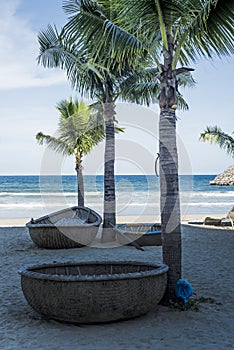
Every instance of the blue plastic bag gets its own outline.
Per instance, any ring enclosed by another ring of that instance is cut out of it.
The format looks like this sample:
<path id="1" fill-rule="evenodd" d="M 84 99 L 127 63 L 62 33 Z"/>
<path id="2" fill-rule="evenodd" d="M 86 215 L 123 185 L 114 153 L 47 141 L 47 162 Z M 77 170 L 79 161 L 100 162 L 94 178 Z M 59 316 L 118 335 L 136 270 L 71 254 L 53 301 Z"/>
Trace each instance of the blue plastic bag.
<path id="1" fill-rule="evenodd" d="M 176 284 L 175 291 L 175 293 L 177 297 L 182 299 L 186 305 L 187 301 L 188 303 L 188 298 L 194 294 L 194 291 L 192 286 L 188 281 L 183 279 L 179 279 Z"/>

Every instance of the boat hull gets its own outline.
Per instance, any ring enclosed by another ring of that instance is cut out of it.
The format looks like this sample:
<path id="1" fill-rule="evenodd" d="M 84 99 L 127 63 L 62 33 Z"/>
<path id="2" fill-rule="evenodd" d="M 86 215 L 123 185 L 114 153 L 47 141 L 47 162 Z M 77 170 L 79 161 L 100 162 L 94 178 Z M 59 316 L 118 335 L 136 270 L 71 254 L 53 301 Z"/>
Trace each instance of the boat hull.
<path id="1" fill-rule="evenodd" d="M 56 249 L 77 248 L 89 245 L 95 240 L 98 230 L 102 220 L 100 216 L 94 211 L 88 208 L 78 207 L 73 207 L 56 212 L 40 218 L 36 220 L 33 220 L 25 225 L 28 228 L 31 239 L 39 248 Z"/>
<path id="2" fill-rule="evenodd" d="M 120 261 L 108 262 L 59 263 L 28 267 L 20 272 L 22 289 L 25 297 L 30 306 L 34 309 L 50 318 L 72 323 L 99 323 L 123 320 L 133 318 L 145 314 L 157 305 L 163 297 L 166 288 L 168 267 L 162 263 L 154 264 L 140 262 Z"/>

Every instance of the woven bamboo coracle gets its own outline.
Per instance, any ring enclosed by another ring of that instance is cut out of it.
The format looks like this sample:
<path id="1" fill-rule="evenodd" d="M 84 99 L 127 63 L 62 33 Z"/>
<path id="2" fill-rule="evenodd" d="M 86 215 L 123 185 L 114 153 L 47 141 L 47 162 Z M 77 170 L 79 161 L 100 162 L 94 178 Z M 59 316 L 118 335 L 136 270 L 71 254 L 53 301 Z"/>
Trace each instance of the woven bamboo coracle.
<path id="1" fill-rule="evenodd" d="M 35 220 L 32 219 L 26 226 L 28 228 L 31 239 L 38 247 L 50 249 L 76 248 L 91 244 L 95 239 L 102 220 L 99 214 L 88 208 L 75 206 L 73 207 L 55 212 Z"/>
<path id="2" fill-rule="evenodd" d="M 141 223 L 137 223 L 133 224 L 129 223 L 130 224 L 118 224 L 115 226 L 116 236 L 119 243 L 123 245 L 131 245 L 131 241 L 136 243 L 140 246 L 161 246 L 162 244 L 161 233 L 161 228 L 160 224 Z"/>
<path id="3" fill-rule="evenodd" d="M 163 264 L 149 264 L 141 262 L 112 262 L 85 262 L 79 263 L 75 262 L 50 264 L 28 267 L 20 271 L 22 290 L 27 301 L 32 308 L 50 318 L 62 321 L 74 323 L 100 323 L 128 319 L 145 314 L 159 303 L 163 296 L 166 288 L 168 267 Z"/>

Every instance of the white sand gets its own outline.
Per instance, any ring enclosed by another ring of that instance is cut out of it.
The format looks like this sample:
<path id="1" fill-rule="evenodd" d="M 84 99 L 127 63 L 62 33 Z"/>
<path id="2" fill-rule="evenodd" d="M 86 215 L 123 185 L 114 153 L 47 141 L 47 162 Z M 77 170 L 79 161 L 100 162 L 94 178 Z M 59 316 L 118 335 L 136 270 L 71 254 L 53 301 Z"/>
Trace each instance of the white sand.
<path id="1" fill-rule="evenodd" d="M 153 310 L 146 315 L 133 320 L 102 325 L 83 325 L 77 326 L 46 319 L 31 309 L 24 298 L 20 284 L 20 276 L 16 273 L 22 266 L 40 263 L 59 262 L 75 260 L 80 261 L 100 259 L 152 261 L 162 261 L 161 247 L 145 247 L 144 253 L 132 247 L 123 247 L 111 249 L 85 248 L 65 250 L 47 250 L 36 248 L 30 239 L 26 229 L 21 227 L 9 228 L 0 227 L 0 235 L 1 243 L 0 250 L 1 268 L 0 291 L 0 348 L 4 350 L 38 349 L 49 350 L 115 350 L 226 350 L 234 349 L 233 326 L 234 306 L 233 271 L 234 231 L 228 230 L 216 230 L 193 227 L 183 226 L 183 277 L 191 282 L 198 296 L 210 297 L 223 304 L 221 305 L 205 303 L 200 305 L 200 312 L 190 311 L 183 312 L 172 310 L 163 306 L 159 306 L 158 310 Z"/>

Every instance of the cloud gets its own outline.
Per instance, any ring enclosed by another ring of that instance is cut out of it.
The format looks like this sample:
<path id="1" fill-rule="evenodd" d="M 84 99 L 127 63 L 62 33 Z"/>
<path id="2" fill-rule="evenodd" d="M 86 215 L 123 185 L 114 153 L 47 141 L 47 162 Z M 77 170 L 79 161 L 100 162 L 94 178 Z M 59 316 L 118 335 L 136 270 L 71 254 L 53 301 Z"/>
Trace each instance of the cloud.
<path id="1" fill-rule="evenodd" d="M 62 83 L 66 81 L 65 73 L 60 70 L 51 70 L 38 66 L 37 62 L 38 50 L 37 33 L 30 28 L 29 20 L 17 14 L 17 10 L 20 5 L 20 0 L 9 0 L 1 3 L 0 20 L 0 28 L 1 26 L 0 36 L 0 90 L 7 90 L 15 88 L 20 88 L 46 86 Z"/>

